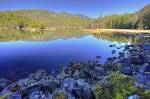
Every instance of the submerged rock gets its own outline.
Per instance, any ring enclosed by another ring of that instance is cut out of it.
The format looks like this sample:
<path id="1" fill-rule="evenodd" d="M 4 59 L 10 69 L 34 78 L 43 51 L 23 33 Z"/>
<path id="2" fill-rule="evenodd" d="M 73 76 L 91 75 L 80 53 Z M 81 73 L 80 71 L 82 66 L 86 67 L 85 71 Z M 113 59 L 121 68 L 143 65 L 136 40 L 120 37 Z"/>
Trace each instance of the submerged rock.
<path id="1" fill-rule="evenodd" d="M 108 46 L 110 47 L 115 47 L 116 45 L 115 44 L 111 44 L 111 45 Z"/>
<path id="2" fill-rule="evenodd" d="M 112 50 L 112 54 L 115 54 L 117 52 L 114 50 Z"/>
<path id="3" fill-rule="evenodd" d="M 100 59 L 102 57 L 100 56 L 96 56 L 96 59 Z"/>

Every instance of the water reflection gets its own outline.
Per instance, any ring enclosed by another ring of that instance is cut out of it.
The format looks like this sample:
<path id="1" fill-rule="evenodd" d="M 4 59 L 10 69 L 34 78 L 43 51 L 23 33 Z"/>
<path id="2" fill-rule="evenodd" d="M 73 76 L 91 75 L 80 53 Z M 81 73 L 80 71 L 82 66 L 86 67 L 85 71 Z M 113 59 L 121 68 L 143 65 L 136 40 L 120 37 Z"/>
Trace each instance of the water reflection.
<path id="1" fill-rule="evenodd" d="M 97 36 L 89 35 L 85 36 L 73 37 L 65 39 L 59 39 L 47 41 L 25 41 L 5 42 L 1 42 L 0 45 L 0 73 L 0 78 L 4 77 L 8 79 L 14 80 L 25 77 L 29 74 L 37 70 L 38 69 L 45 69 L 49 72 L 55 70 L 59 64 L 66 66 L 72 61 L 83 61 L 94 60 L 96 56 L 100 56 L 102 57 L 100 61 L 102 63 L 104 63 L 108 57 L 116 57 L 118 56 L 118 52 L 122 51 L 122 49 L 118 49 L 110 48 L 109 46 L 110 44 L 114 44 L 118 47 L 125 45 L 126 43 L 130 43 L 130 40 L 122 39 L 110 36 Z M 118 51 L 114 54 L 112 54 L 112 49 Z"/>

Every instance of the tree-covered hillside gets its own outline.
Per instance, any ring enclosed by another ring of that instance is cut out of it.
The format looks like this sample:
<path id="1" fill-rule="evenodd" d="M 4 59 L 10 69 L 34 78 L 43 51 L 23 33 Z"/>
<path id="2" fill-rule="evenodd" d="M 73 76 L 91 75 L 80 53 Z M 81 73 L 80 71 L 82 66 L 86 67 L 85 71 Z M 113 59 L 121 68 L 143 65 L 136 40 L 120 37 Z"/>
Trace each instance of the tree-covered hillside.
<path id="1" fill-rule="evenodd" d="M 61 29 L 72 28 L 70 29 L 77 28 L 97 28 L 116 29 L 150 29 L 150 5 L 147 5 L 142 9 L 135 13 L 127 14 L 113 14 L 115 15 L 101 17 L 97 19 L 92 19 L 82 15 L 73 15 L 65 12 L 59 13 L 52 12 L 45 10 L 27 10 L 9 11 L 0 11 L 0 30 L 5 29 L 13 29 L 23 31 L 31 31 L 50 30 L 61 28 Z"/>
<path id="2" fill-rule="evenodd" d="M 50 12 L 46 10 L 20 10 L 18 11 L 1 11 L 0 14 L 0 29 L 17 29 L 21 30 L 34 29 L 45 29 L 62 28 L 84 28 L 92 21 L 91 19 L 86 17 L 82 17 L 78 15 L 72 15 L 64 12 L 62 13 L 58 13 Z"/>
<path id="3" fill-rule="evenodd" d="M 117 14 L 109 16 L 101 17 L 97 19 L 91 24 L 90 23 L 89 28 L 99 28 L 114 29 L 150 29 L 150 5 L 145 6 L 143 9 L 142 9 L 135 13 L 129 14 Z"/>
<path id="4" fill-rule="evenodd" d="M 100 26 L 100 28 L 117 28 L 115 29 L 124 28 L 125 29 L 132 28 L 133 17 L 134 15 L 133 14 L 129 14 L 119 15 L 115 14 L 117 15 L 108 16 L 101 18 L 97 20 L 99 22 Z"/>
<path id="5" fill-rule="evenodd" d="M 150 4 L 146 6 L 142 9 L 136 13 L 135 14 L 136 23 L 139 28 L 143 28 L 148 29 L 146 28 L 150 29 Z"/>

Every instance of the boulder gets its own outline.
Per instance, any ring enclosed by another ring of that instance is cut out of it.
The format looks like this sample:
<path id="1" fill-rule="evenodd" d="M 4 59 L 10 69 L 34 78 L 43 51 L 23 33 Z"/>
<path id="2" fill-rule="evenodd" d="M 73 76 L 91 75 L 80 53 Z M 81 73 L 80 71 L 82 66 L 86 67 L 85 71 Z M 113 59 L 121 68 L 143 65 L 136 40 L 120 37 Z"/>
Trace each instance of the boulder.
<path id="1" fill-rule="evenodd" d="M 134 80 L 137 82 L 141 84 L 145 84 L 146 80 L 146 77 L 144 75 L 140 74 L 137 74 L 133 76 Z"/>
<path id="2" fill-rule="evenodd" d="M 145 55 L 144 57 L 144 61 L 150 64 L 150 55 Z"/>
<path id="3" fill-rule="evenodd" d="M 19 86 L 23 89 L 25 89 L 28 85 L 29 78 L 25 78 L 27 79 L 22 79 L 17 82 Z"/>
<path id="4" fill-rule="evenodd" d="M 53 93 L 53 91 L 60 87 L 60 85 L 56 83 L 52 82 L 47 85 L 41 85 L 41 86 L 40 90 L 47 93 Z"/>
<path id="5" fill-rule="evenodd" d="M 14 92 L 16 93 L 12 93 L 10 99 L 22 99 L 22 95 L 20 93 Z"/>
<path id="6" fill-rule="evenodd" d="M 52 99 L 70 99 L 67 93 L 63 90 L 58 90 L 54 91 L 53 96 L 52 94 Z"/>
<path id="7" fill-rule="evenodd" d="M 72 93 L 74 97 L 82 99 L 94 99 L 92 91 L 88 84 L 82 79 L 78 79 L 80 80 L 77 80 L 77 86 L 73 89 Z"/>
<path id="8" fill-rule="evenodd" d="M 147 64 L 146 69 L 145 67 L 145 72 L 146 72 L 150 73 L 150 65 Z"/>
<path id="9" fill-rule="evenodd" d="M 11 84 L 12 82 L 6 79 L 0 79 L 0 92 L 5 88 Z"/>
<path id="10" fill-rule="evenodd" d="M 29 99 L 51 99 L 51 96 L 50 95 L 46 95 L 41 91 L 34 91 L 36 92 L 32 92 L 29 97 Z"/>
<path id="11" fill-rule="evenodd" d="M 140 97 L 136 94 L 128 96 L 128 99 L 140 99 Z"/>
<path id="12" fill-rule="evenodd" d="M 39 70 L 35 73 L 33 73 L 29 75 L 29 79 L 34 79 L 32 80 L 38 81 L 45 78 L 48 74 L 46 71 L 41 69 L 42 70 Z"/>
<path id="13" fill-rule="evenodd" d="M 76 97 L 74 98 L 87 99 L 93 99 L 93 96 L 92 91 L 88 84 L 89 83 L 87 83 L 82 79 L 75 80 L 71 78 L 68 78 L 64 80 L 63 86 L 66 90 L 68 93 L 72 94 L 72 96 Z"/>
<path id="14" fill-rule="evenodd" d="M 143 47 L 144 50 L 150 50 L 150 44 L 144 44 Z"/>
<path id="15" fill-rule="evenodd" d="M 40 85 L 37 85 L 30 87 L 25 90 L 24 96 L 28 96 L 33 92 L 41 91 L 40 90 L 41 86 Z"/>
<path id="16" fill-rule="evenodd" d="M 132 70 L 131 66 L 122 66 L 121 68 L 121 72 L 126 75 L 132 75 Z"/>
<path id="17" fill-rule="evenodd" d="M 66 90 L 67 92 L 72 93 L 73 88 L 75 88 L 77 83 L 76 80 L 75 80 L 72 78 L 66 78 L 65 80 L 64 78 L 63 86 Z"/>
<path id="18" fill-rule="evenodd" d="M 144 63 L 144 59 L 142 57 L 136 56 L 131 56 L 130 60 L 131 64 L 140 65 Z"/>
<path id="19" fill-rule="evenodd" d="M 19 93 L 15 92 L 11 93 L 13 92 L 8 92 L 10 93 L 7 93 L 3 95 L 0 96 L 0 99 L 22 99 L 22 95 Z"/>
<path id="20" fill-rule="evenodd" d="M 131 77 L 124 75 L 119 72 L 115 72 L 113 73 L 107 77 L 102 80 L 103 81 L 98 82 L 96 86 L 93 89 L 93 94 L 94 92 L 95 99 L 127 99 L 129 95 L 131 95 L 137 91 L 136 87 L 135 89 L 134 86 L 134 81 Z"/>
<path id="21" fill-rule="evenodd" d="M 79 79 L 81 77 L 80 74 L 81 74 L 77 69 L 73 75 L 73 76 L 75 79 Z"/>

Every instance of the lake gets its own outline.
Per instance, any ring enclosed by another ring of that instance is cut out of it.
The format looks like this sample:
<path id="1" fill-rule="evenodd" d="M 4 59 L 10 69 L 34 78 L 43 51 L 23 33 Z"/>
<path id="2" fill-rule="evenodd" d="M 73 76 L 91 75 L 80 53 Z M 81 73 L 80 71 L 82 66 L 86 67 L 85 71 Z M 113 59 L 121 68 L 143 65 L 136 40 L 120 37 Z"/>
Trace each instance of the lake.
<path id="1" fill-rule="evenodd" d="M 125 45 L 127 43 L 131 43 L 128 41 L 129 42 L 118 41 L 118 39 L 113 40 L 107 39 L 104 37 L 97 37 L 93 35 L 84 35 L 86 36 L 72 37 L 65 39 L 58 38 L 58 39 L 43 41 L 22 41 L 0 42 L 0 78 L 6 78 L 12 80 L 18 80 L 18 79 L 27 77 L 30 73 L 34 72 L 39 69 L 44 69 L 49 72 L 55 71 L 56 70 L 58 65 L 69 66 L 67 65 L 71 62 L 85 62 L 89 60 L 95 60 L 97 56 L 101 56 L 101 58 L 98 62 L 103 63 L 110 57 L 116 57 L 118 56 L 118 52 L 122 51 L 122 49 L 118 49 L 111 47 L 109 47 L 110 44 L 114 44 L 118 47 Z M 118 51 L 114 54 L 112 54 L 112 49 Z"/>

